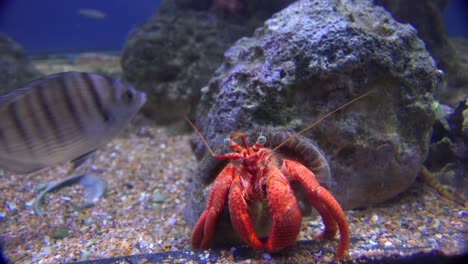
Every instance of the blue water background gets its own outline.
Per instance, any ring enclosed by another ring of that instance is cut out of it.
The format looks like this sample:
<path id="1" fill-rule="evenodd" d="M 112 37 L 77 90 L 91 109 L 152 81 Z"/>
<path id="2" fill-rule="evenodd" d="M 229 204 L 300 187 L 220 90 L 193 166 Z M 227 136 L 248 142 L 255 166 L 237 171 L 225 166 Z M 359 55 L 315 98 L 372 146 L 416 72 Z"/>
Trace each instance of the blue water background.
<path id="1" fill-rule="evenodd" d="M 29 53 L 53 51 L 113 50 L 118 50 L 122 48 L 129 30 L 153 14 L 159 4 L 159 0 L 39 0 L 0 0 L 0 32 L 4 32 L 25 47 Z M 446 29 L 449 36 L 468 37 L 468 0 L 452 0 L 444 15 L 444 19 L 446 23 Z M 107 18 L 101 19 L 90 18 L 78 14 L 80 8 L 95 9 L 107 14 Z"/>
<path id="2" fill-rule="evenodd" d="M 159 4 L 159 0 L 39 0 L 0 0 L 0 31 L 5 33 L 18 42 L 30 53 L 50 51 L 110 50 L 118 50 L 122 48 L 128 33 L 131 29 L 153 14 Z M 102 19 L 91 18 L 79 14 L 78 9 L 95 9 L 105 13 L 106 17 Z"/>
<path id="3" fill-rule="evenodd" d="M 443 15 L 445 25 L 445 29 L 448 36 L 455 37 L 461 37 L 468 38 L 468 0 L 451 0 L 449 5 L 445 11 Z"/>

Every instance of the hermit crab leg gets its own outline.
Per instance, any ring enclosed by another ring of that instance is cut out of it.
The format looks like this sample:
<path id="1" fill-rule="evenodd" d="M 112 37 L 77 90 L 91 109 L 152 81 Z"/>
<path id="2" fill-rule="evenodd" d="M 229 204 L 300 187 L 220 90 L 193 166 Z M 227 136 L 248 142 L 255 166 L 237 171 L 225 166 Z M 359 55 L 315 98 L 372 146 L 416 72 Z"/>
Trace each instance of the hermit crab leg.
<path id="1" fill-rule="evenodd" d="M 332 230 L 336 230 L 335 223 L 331 224 L 330 216 L 338 224 L 340 235 L 340 240 L 336 254 L 339 258 L 343 256 L 349 242 L 349 232 L 348 225 L 346 221 L 344 213 L 341 207 L 331 194 L 323 187 L 318 184 L 313 173 L 300 163 L 289 160 L 285 160 L 282 166 L 282 170 L 294 181 L 298 181 L 303 186 L 309 201 L 313 205 L 317 205 L 316 201 L 320 201 L 322 205 L 315 208 L 319 211 L 324 221 L 325 227 L 324 235 L 329 235 L 336 232 Z M 328 210 L 323 210 L 324 207 Z M 330 232 L 326 229 L 331 229 Z"/>
<path id="2" fill-rule="evenodd" d="M 263 243 L 259 239 L 255 233 L 250 217 L 248 213 L 248 207 L 247 203 L 245 199 L 246 190 L 245 186 L 243 186 L 239 175 L 236 175 L 230 189 L 229 194 L 229 208 L 232 225 L 235 230 L 242 240 L 246 242 L 251 247 L 259 250 L 263 249 Z"/>
<path id="3" fill-rule="evenodd" d="M 325 227 L 325 229 L 322 233 L 315 237 L 316 239 L 327 238 L 331 238 L 335 236 L 338 230 L 337 222 L 334 218 L 330 211 L 322 201 L 318 200 L 313 200 L 309 199 L 310 202 L 313 207 L 318 211 L 322 218 L 323 223 Z"/>
<path id="4" fill-rule="evenodd" d="M 276 166 L 272 166 L 269 171 L 267 177 L 267 193 L 268 205 L 272 218 L 272 224 L 267 241 L 264 248 L 269 252 L 277 252 L 289 245 L 291 245 L 297 238 L 298 233 L 299 235 L 301 224 L 301 213 L 292 189 L 287 179 Z"/>
<path id="5" fill-rule="evenodd" d="M 197 221 L 193 230 L 191 239 L 193 248 L 206 248 L 214 236 L 216 224 L 219 217 L 225 206 L 227 195 L 235 174 L 235 167 L 231 165 L 227 165 L 220 173 L 214 182 L 207 197 L 205 209 Z"/>

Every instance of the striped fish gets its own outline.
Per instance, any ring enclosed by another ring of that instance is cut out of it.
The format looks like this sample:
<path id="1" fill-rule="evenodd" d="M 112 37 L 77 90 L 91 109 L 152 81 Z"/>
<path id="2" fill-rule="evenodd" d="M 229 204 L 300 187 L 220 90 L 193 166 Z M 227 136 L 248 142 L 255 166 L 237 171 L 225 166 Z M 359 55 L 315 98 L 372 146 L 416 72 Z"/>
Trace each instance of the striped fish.
<path id="1" fill-rule="evenodd" d="M 91 73 L 77 72 L 65 72 L 46 76 L 26 84 L 7 94 L 0 97 L 0 168 L 19 174 L 32 172 L 47 167 L 68 161 L 79 162 L 85 157 L 110 141 L 122 130 L 141 107 L 146 100 L 145 94 L 137 90 L 130 85 L 114 79 Z"/>

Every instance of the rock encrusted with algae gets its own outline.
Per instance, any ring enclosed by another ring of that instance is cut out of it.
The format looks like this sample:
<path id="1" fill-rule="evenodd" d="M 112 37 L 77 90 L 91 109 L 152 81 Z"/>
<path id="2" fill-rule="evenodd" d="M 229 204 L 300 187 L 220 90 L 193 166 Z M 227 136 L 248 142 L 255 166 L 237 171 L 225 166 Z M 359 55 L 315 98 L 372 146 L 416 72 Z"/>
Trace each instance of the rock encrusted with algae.
<path id="1" fill-rule="evenodd" d="M 304 134 L 318 142 L 329 161 L 332 174 L 331 191 L 345 209 L 367 206 L 384 201 L 407 189 L 415 179 L 427 154 L 429 138 L 434 118 L 432 93 L 442 84 L 443 75 L 411 26 L 398 23 L 383 8 L 373 5 L 371 1 L 354 1 L 316 0 L 295 2 L 265 22 L 264 26 L 257 29 L 252 37 L 239 39 L 225 54 L 225 59 L 207 86 L 202 89 L 202 96 L 198 108 L 196 123 L 210 144 L 215 145 L 232 132 L 246 131 L 255 126 L 269 125 L 289 127 L 298 130 L 313 122 L 317 118 L 357 96 L 373 89 L 375 93 L 336 114 Z M 200 159 L 206 152 L 202 142 L 197 139 L 192 147 Z"/>

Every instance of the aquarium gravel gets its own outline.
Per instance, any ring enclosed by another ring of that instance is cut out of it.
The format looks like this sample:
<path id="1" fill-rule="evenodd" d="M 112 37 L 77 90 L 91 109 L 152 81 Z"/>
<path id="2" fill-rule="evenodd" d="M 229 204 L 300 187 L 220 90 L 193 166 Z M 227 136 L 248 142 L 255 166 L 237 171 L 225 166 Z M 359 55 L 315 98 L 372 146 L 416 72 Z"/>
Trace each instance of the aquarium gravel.
<path id="1" fill-rule="evenodd" d="M 227 248 L 203 250 L 192 250 L 190 246 L 191 230 L 182 219 L 187 191 L 198 164 L 191 151 L 189 141 L 191 135 L 179 133 L 176 127 L 158 127 L 139 117 L 122 135 L 97 152 L 93 160 L 78 169 L 77 174 L 88 167 L 93 175 L 104 177 L 108 184 L 108 192 L 91 207 L 81 207 L 85 195 L 83 186 L 75 185 L 47 195 L 41 208 L 44 214 L 36 216 L 33 210 L 33 202 L 40 186 L 50 181 L 66 177 L 67 165 L 27 175 L 12 175 L 2 171 L 0 206 L 0 241 L 3 245 L 5 253 L 12 263 L 57 263 L 107 259 L 107 263 L 299 263 L 315 262 L 322 263 L 333 261 L 338 239 L 326 240 L 313 240 L 324 228 L 319 217 L 304 218 L 298 242 L 277 254 L 254 251 L 243 245 Z M 418 180 L 405 192 L 389 201 L 375 207 L 345 212 L 349 225 L 351 237 L 346 261 L 361 262 L 385 258 L 396 259 L 411 255 L 424 253 L 436 255 L 459 255 L 468 252 L 467 207 L 442 198 L 426 184 Z M 53 64 L 48 68 L 58 72 L 61 68 Z"/>

